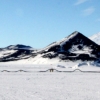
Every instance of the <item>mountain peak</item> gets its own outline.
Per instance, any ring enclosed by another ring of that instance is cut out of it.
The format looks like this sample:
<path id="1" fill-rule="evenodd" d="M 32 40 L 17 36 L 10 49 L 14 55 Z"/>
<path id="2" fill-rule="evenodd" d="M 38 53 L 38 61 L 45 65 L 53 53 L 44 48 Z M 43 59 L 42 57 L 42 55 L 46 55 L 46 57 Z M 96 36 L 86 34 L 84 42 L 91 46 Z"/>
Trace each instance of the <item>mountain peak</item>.
<path id="1" fill-rule="evenodd" d="M 78 36 L 78 35 L 82 35 L 83 34 L 77 31 L 75 31 L 68 36 L 61 40 L 60 43 L 61 44 L 65 42 L 67 42 L 72 39 Z"/>
<path id="2" fill-rule="evenodd" d="M 42 48 L 42 52 L 39 53 L 43 55 L 40 55 L 44 58 L 48 58 L 53 59 L 51 58 L 56 58 L 56 57 L 62 60 L 94 60 L 98 59 L 96 58 L 98 55 L 99 47 L 96 43 L 92 41 L 81 33 L 77 31 L 74 31 L 72 34 L 67 37 L 66 37 L 61 40 L 57 42 L 55 42 L 43 49 Z"/>
<path id="3" fill-rule="evenodd" d="M 79 34 L 83 34 L 77 31 L 74 31 L 73 33 L 66 37 L 66 38 L 70 38 L 74 37 Z"/>
<path id="4" fill-rule="evenodd" d="M 100 55 L 100 49 L 99 45 L 98 45 L 94 42 L 85 36 L 81 33 L 77 31 L 74 31 L 72 34 L 67 37 L 64 38 L 59 41 L 55 42 L 54 42 L 46 47 L 42 49 L 38 50 L 31 50 L 31 47 L 29 46 L 24 45 L 20 44 L 15 45 L 11 45 L 5 48 L 4 47 L 2 51 L 1 49 L 1 53 L 2 55 L 0 59 L 2 61 L 9 61 L 13 60 L 12 61 L 16 60 L 32 58 L 33 59 L 37 58 L 36 59 L 36 61 L 38 57 L 51 59 L 53 58 L 57 59 L 56 58 L 60 60 L 68 60 L 75 61 L 79 60 L 88 61 L 95 61 L 97 60 L 98 62 L 98 58 Z M 99 37 L 100 33 L 99 33 L 95 36 Z"/>
<path id="5" fill-rule="evenodd" d="M 75 31 L 71 34 L 83 34 L 77 31 Z"/>

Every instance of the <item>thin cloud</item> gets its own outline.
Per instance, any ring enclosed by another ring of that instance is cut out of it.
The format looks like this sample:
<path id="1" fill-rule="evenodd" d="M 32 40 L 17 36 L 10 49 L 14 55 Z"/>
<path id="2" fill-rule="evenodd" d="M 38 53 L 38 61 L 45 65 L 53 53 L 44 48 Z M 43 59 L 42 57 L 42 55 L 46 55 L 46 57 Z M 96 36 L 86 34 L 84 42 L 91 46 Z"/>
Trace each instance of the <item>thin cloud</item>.
<path id="1" fill-rule="evenodd" d="M 88 16 L 92 14 L 93 12 L 94 14 L 95 8 L 94 7 L 90 7 L 88 8 L 84 10 L 83 10 L 82 14 L 85 16 Z"/>
<path id="2" fill-rule="evenodd" d="M 89 0 L 77 0 L 77 2 L 73 5 L 79 5 Z"/>

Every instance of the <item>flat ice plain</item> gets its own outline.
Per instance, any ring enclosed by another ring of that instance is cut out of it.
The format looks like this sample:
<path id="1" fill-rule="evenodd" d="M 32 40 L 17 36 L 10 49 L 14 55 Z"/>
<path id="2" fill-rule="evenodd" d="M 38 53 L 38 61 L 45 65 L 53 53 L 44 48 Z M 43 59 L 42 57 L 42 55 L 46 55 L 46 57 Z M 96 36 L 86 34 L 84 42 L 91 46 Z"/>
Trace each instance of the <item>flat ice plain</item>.
<path id="1" fill-rule="evenodd" d="M 100 100 L 100 73 L 85 73 L 79 72 L 77 71 L 72 73 L 62 72 L 41 72 L 35 71 L 33 72 L 0 72 L 0 100 Z M 0 70 L 4 69 L 15 70 L 15 69 L 17 70 L 21 68 L 21 67 L 18 67 L 12 66 L 11 68 L 6 66 L 0 66 Z M 27 66 L 26 68 L 22 67 L 23 70 L 30 70 L 33 68 Z"/>

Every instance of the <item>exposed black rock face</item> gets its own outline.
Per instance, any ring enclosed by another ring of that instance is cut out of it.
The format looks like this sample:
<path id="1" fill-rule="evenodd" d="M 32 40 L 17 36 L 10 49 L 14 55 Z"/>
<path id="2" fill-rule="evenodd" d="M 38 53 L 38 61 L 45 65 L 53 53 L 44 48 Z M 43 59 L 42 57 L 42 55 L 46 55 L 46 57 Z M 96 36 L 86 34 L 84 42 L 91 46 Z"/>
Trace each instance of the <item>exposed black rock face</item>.
<path id="1" fill-rule="evenodd" d="M 54 44 L 49 45 L 49 47 L 47 47 L 44 51 L 46 51 L 46 54 L 45 52 L 43 53 L 43 57 L 52 58 L 58 57 L 63 60 L 96 60 L 98 56 L 99 57 L 100 57 L 99 52 L 100 52 L 100 48 L 99 45 L 98 45 L 94 42 L 79 32 L 75 32 L 77 31 L 74 32 L 70 35 L 61 41 L 53 43 Z M 53 56 L 54 54 L 55 52 L 56 56 Z M 53 55 L 52 54 L 51 52 L 53 52 Z M 48 55 L 47 53 L 48 51 Z"/>
<path id="2" fill-rule="evenodd" d="M 28 59 L 26 58 L 30 57 L 31 51 L 29 50 L 24 50 L 20 49 L 22 50 L 18 50 L 12 54 L 2 58 L 1 61 L 11 61 L 23 59 Z M 28 57 L 25 57 L 26 56 Z"/>
<path id="3" fill-rule="evenodd" d="M 33 47 L 17 44 L 19 45 L 11 45 L 7 47 L 3 48 L 1 48 L 1 51 L 4 52 L 2 58 L 1 56 L 0 61 L 4 62 L 7 61 L 12 61 L 16 60 L 25 59 L 29 58 L 32 54 L 33 51 L 35 51 L 31 48 Z"/>

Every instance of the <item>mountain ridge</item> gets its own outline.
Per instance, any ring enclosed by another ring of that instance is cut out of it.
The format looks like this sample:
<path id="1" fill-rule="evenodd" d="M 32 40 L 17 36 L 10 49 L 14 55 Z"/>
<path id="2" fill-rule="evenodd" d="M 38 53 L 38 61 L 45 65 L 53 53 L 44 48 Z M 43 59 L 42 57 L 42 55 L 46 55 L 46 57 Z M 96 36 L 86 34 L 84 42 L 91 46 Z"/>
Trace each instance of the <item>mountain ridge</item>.
<path id="1" fill-rule="evenodd" d="M 33 50 L 29 49 L 31 48 L 30 46 L 17 45 L 13 46 L 15 45 L 11 45 L 5 48 L 8 50 L 12 50 L 16 51 L 12 53 L 7 56 L 1 57 L 0 56 L 0 60 L 1 62 L 6 61 L 10 61 L 26 59 L 29 60 L 31 57 L 31 59 L 35 59 L 39 54 L 42 60 L 42 58 L 45 59 L 54 59 L 58 58 L 57 59 L 65 61 L 66 60 L 75 61 L 79 60 L 86 61 L 95 61 L 99 60 L 100 56 L 100 48 L 98 44 L 97 44 L 89 38 L 85 36 L 81 33 L 77 31 L 74 32 L 68 36 L 60 40 L 61 41 L 54 42 L 42 49 L 38 50 L 35 49 Z M 25 50 L 25 46 L 26 48 L 30 48 Z M 21 47 L 24 47 L 24 48 L 23 50 Z"/>

